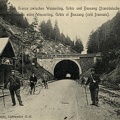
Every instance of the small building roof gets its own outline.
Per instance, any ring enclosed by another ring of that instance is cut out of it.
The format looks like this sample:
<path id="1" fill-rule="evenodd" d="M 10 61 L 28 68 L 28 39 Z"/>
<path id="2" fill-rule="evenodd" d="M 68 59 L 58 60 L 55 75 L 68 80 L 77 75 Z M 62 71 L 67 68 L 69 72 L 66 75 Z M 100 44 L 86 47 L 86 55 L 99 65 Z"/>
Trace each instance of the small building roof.
<path id="1" fill-rule="evenodd" d="M 0 55 L 1 55 L 3 51 L 9 40 L 9 38 L 0 38 Z"/>
<path id="2" fill-rule="evenodd" d="M 9 39 L 9 37 L 4 37 L 6 38 L 0 38 L 0 56 L 1 56 L 4 50 L 8 43 L 10 43 L 11 46 L 13 50 L 14 56 L 15 54 L 12 44 Z"/>

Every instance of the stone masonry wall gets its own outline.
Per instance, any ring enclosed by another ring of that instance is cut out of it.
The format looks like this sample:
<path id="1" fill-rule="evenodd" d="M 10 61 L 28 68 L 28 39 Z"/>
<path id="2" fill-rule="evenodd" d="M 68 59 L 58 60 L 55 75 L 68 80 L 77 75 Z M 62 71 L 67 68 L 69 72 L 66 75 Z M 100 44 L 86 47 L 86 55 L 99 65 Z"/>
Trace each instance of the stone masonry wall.
<path id="1" fill-rule="evenodd" d="M 89 69 L 90 68 L 94 66 L 94 58 L 92 57 L 86 57 L 84 58 L 80 58 L 79 60 L 75 60 L 80 64 L 82 70 L 82 74 L 83 73 Z"/>

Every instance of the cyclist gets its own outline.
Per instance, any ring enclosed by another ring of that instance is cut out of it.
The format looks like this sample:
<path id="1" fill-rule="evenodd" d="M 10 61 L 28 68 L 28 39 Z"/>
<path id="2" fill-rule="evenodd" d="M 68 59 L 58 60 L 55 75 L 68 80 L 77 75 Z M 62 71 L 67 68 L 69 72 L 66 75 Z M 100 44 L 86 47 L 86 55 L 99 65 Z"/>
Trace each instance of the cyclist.
<path id="1" fill-rule="evenodd" d="M 37 82 L 37 78 L 34 73 L 34 71 L 30 77 L 30 85 L 31 89 L 30 94 L 32 94 L 32 90 L 34 95 L 35 90 L 35 86 Z"/>

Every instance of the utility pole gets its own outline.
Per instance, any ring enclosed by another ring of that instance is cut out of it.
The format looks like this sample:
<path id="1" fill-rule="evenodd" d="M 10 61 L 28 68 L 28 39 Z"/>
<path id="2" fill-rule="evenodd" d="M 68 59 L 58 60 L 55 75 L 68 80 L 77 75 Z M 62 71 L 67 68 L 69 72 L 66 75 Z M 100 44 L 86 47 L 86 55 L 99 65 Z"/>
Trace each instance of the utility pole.
<path id="1" fill-rule="evenodd" d="M 28 40 L 28 34 L 27 30 L 24 30 L 22 34 L 23 34 L 22 39 L 22 78 L 24 78 L 24 49 L 25 45 L 24 47 L 25 42 Z"/>
<path id="2" fill-rule="evenodd" d="M 24 78 L 24 48 L 22 44 L 22 78 Z"/>
<path id="3" fill-rule="evenodd" d="M 18 58 L 17 57 L 13 57 L 14 64 L 15 76 L 16 74 L 16 63 Z"/>

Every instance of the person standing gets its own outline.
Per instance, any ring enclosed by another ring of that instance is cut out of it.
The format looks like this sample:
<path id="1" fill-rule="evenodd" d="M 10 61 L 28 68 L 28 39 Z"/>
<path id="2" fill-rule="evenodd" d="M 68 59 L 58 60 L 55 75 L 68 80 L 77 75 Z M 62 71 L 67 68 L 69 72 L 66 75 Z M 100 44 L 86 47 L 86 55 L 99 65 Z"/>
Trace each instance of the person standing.
<path id="1" fill-rule="evenodd" d="M 44 84 L 45 88 L 49 89 L 48 88 L 48 80 L 46 79 L 48 79 L 46 74 L 44 72 L 43 76 L 43 80 L 42 83 Z"/>
<path id="2" fill-rule="evenodd" d="M 85 85 L 85 81 L 84 77 L 81 77 L 81 87 Z"/>
<path id="3" fill-rule="evenodd" d="M 86 83 L 86 87 L 89 83 L 89 87 L 91 96 L 92 104 L 90 105 L 94 105 L 99 107 L 98 104 L 98 100 L 99 102 L 98 98 L 99 86 L 99 84 L 101 81 L 98 75 L 96 73 L 95 75 L 95 70 L 93 67 L 91 70 L 91 73 L 89 77 L 88 78 L 87 82 Z"/>
<path id="4" fill-rule="evenodd" d="M 13 70 L 12 69 L 11 74 L 6 83 L 5 84 L 5 88 L 9 82 L 9 88 L 12 101 L 13 105 L 11 106 L 15 106 L 16 104 L 15 97 L 15 93 L 18 100 L 20 106 L 23 106 L 20 94 L 20 79 L 15 75 L 15 71 Z"/>
<path id="5" fill-rule="evenodd" d="M 34 71 L 30 77 L 30 85 L 31 89 L 30 94 L 32 94 L 32 90 L 34 95 L 35 90 L 35 86 L 37 82 L 37 78 L 34 73 Z"/>

